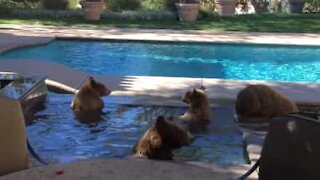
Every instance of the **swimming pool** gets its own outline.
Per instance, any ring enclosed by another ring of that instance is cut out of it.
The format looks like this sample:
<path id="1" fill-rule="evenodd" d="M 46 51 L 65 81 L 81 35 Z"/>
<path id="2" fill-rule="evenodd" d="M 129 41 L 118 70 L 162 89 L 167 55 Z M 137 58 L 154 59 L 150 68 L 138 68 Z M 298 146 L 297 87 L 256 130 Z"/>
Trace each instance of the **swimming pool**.
<path id="1" fill-rule="evenodd" d="M 133 146 L 144 132 L 152 125 L 158 115 L 171 116 L 180 115 L 187 110 L 182 107 L 139 106 L 133 106 L 123 105 L 131 101 L 135 101 L 133 97 L 114 97 L 110 96 L 103 98 L 106 105 L 104 110 L 106 113 L 103 120 L 97 123 L 87 124 L 83 124 L 74 119 L 72 111 L 69 106 L 73 95 L 49 93 L 46 109 L 35 114 L 34 120 L 32 124 L 27 126 L 28 137 L 30 142 L 39 155 L 51 163 L 59 162 L 64 163 L 76 160 L 98 158 L 130 158 Z M 246 163 L 241 135 L 233 121 L 233 108 L 213 108 L 214 117 L 207 131 L 195 134 L 195 140 L 191 145 L 174 151 L 174 159 L 180 161 L 198 161 L 210 163 L 225 164 L 241 164 Z"/>
<path id="2" fill-rule="evenodd" d="M 47 45 L 20 49 L 0 54 L 0 60 L 11 58 L 33 59 L 51 61 L 62 64 L 94 74 L 105 75 L 117 75 L 121 76 L 132 75 L 157 76 L 190 77 L 222 78 L 225 79 L 242 79 L 284 81 L 295 81 L 320 82 L 320 47 L 284 46 L 232 44 L 206 44 L 166 43 L 152 42 L 154 43 L 131 42 L 90 41 L 76 40 L 55 40 Z"/>

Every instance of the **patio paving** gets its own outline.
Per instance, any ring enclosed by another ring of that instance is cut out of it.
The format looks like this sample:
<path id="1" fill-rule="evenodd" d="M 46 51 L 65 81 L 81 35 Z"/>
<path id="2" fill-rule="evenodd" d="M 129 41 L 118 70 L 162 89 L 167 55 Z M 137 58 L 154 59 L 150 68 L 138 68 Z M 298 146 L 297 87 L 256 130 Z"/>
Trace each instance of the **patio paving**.
<path id="1" fill-rule="evenodd" d="M 75 38 L 123 40 L 160 41 L 173 41 L 188 42 L 211 43 L 244 43 L 267 44 L 292 45 L 320 45 L 320 34 L 302 33 L 269 33 L 247 32 L 218 32 L 198 30 L 180 30 L 158 29 L 137 29 L 133 28 L 129 29 L 125 28 L 105 28 L 101 27 L 97 28 L 87 28 L 76 26 L 54 26 L 32 25 L 9 25 L 0 25 L 0 33 L 7 33 L 18 36 L 29 37 L 42 37 Z"/>
<path id="2" fill-rule="evenodd" d="M 170 162 L 166 161 L 139 160 L 130 159 L 111 159 L 107 160 L 94 160 L 75 162 L 77 163 L 52 165 L 47 167 L 39 167 L 11 174 L 6 176 L 0 177 L 0 180 L 42 180 L 44 179 L 49 180 L 54 179 L 60 180 L 83 179 L 93 179 L 98 180 L 103 179 L 122 180 L 126 179 L 153 180 L 177 180 L 181 179 L 186 180 L 213 180 L 211 179 L 219 180 L 234 179 L 242 174 L 248 167 L 244 165 L 238 166 L 224 166 L 212 165 L 208 166 L 197 163 Z M 248 179 L 257 179 L 256 175 L 255 175 Z"/>

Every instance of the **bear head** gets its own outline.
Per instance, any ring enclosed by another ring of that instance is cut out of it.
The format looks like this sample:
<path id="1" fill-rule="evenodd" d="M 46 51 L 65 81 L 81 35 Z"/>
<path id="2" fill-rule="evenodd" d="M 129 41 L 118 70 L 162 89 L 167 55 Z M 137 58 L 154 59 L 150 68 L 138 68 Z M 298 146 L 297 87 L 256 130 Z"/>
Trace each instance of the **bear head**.
<path id="1" fill-rule="evenodd" d="M 192 106 L 196 106 L 209 103 L 208 102 L 207 97 L 205 92 L 206 88 L 203 86 L 199 87 L 201 88 L 194 89 L 191 91 L 187 91 L 184 96 L 183 95 L 182 101 L 188 104 L 192 107 Z"/>
<path id="2" fill-rule="evenodd" d="M 182 128 L 170 120 L 166 120 L 163 116 L 159 116 L 153 126 L 147 130 L 134 147 L 133 150 L 135 157 L 139 158 L 160 159 L 164 159 L 171 160 L 173 155 L 171 150 L 185 146 L 191 144 L 193 136 Z"/>
<path id="3" fill-rule="evenodd" d="M 111 92 L 111 90 L 106 87 L 106 86 L 101 83 L 98 82 L 94 80 L 94 78 L 90 76 L 88 79 L 87 83 L 86 85 L 90 87 L 93 91 L 94 92 L 99 96 L 108 96 Z"/>

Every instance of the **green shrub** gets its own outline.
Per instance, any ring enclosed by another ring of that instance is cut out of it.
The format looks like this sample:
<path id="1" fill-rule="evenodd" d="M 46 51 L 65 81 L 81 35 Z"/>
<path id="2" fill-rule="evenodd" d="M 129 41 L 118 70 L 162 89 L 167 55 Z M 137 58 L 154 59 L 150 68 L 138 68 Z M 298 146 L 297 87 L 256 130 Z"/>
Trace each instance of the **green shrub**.
<path id="1" fill-rule="evenodd" d="M 166 0 L 166 3 L 168 10 L 175 11 L 176 10 L 175 5 L 176 0 Z"/>
<path id="2" fill-rule="evenodd" d="M 177 19 L 176 15 L 177 14 L 171 11 L 159 11 L 151 10 L 147 10 L 145 11 L 133 11 L 113 12 L 104 12 L 102 15 L 103 19 L 111 20 L 115 20 L 136 21 L 141 20 L 160 21 L 173 21 Z"/>
<path id="3" fill-rule="evenodd" d="M 175 8 L 175 4 L 174 6 L 175 0 L 141 0 L 141 3 L 142 9 L 147 10 L 174 10 Z"/>
<path id="4" fill-rule="evenodd" d="M 41 0 L 10 0 L 14 2 L 18 5 L 19 8 L 33 8 L 37 7 L 40 1 Z"/>
<path id="5" fill-rule="evenodd" d="M 320 0 L 307 0 L 305 4 L 304 11 L 304 12 L 311 13 L 317 13 L 315 12 L 319 13 L 320 11 Z"/>
<path id="6" fill-rule="evenodd" d="M 0 15 L 6 15 L 10 14 L 12 10 L 16 8 L 20 8 L 24 6 L 23 5 L 18 3 L 11 0 L 0 0 Z"/>
<path id="7" fill-rule="evenodd" d="M 68 3 L 68 9 L 78 9 L 79 5 L 79 0 L 69 0 Z"/>
<path id="8" fill-rule="evenodd" d="M 140 9 L 141 5 L 140 0 L 108 0 L 106 4 L 107 9 L 118 12 L 124 11 L 128 11 L 128 10 L 132 11 Z"/>
<path id="9" fill-rule="evenodd" d="M 142 9 L 149 10 L 163 10 L 167 9 L 167 0 L 141 0 L 141 3 Z"/>
<path id="10" fill-rule="evenodd" d="M 142 9 L 151 10 L 165 10 L 176 11 L 175 4 L 175 2 L 178 2 L 178 0 L 141 0 Z M 201 4 L 201 8 L 207 10 L 214 10 L 215 6 L 214 4 L 214 0 L 199 0 L 200 4 Z"/>
<path id="11" fill-rule="evenodd" d="M 43 19 L 60 19 L 60 20 L 65 18 L 66 20 L 66 25 L 70 19 L 71 22 L 74 19 L 83 19 L 83 14 L 81 10 L 60 10 L 50 11 L 43 9 L 32 9 L 24 10 L 26 9 L 22 9 L 20 10 L 16 10 L 12 11 L 12 16 L 21 19 L 19 18 L 25 19 L 23 18 L 29 19 L 27 18 L 34 19 L 38 19 L 36 18 Z"/>
<path id="12" fill-rule="evenodd" d="M 200 0 L 201 7 L 206 10 L 214 10 L 215 8 L 214 0 Z"/>
<path id="13" fill-rule="evenodd" d="M 42 0 L 42 4 L 45 9 L 52 10 L 62 10 L 67 9 L 68 5 L 68 0 Z"/>

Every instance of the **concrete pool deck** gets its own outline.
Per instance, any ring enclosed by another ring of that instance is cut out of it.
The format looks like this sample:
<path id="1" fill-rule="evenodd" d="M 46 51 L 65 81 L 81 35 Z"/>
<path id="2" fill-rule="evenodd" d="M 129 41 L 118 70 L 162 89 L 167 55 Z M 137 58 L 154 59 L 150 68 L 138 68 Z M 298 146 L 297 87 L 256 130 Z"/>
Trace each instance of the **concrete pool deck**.
<path id="1" fill-rule="evenodd" d="M 104 179 L 121 180 L 131 179 L 148 180 L 181 180 L 179 179 L 188 180 L 227 180 L 234 179 L 242 174 L 248 166 L 244 165 L 234 166 L 204 165 L 196 163 L 192 163 L 161 161 L 144 160 L 124 159 L 107 159 L 103 160 L 94 160 L 82 161 L 66 164 L 53 165 L 46 167 L 43 166 L 11 174 L 6 176 L 0 177 L 0 180 L 48 180 L 55 179 L 53 180 L 89 179 L 100 180 Z M 254 175 L 247 179 L 256 179 L 256 175 Z"/>
<path id="2" fill-rule="evenodd" d="M 320 34 L 273 33 L 218 32 L 214 32 L 183 30 L 159 30 L 137 29 L 122 29 L 110 28 L 88 29 L 80 27 L 61 27 L 30 25 L 0 25 L 0 53 L 20 47 L 49 43 L 56 38 L 83 38 L 108 40 L 137 40 L 172 41 L 208 43 L 249 43 L 264 44 L 295 45 L 312 45 L 320 46 Z M 174 177 L 187 177 L 185 179 L 209 179 L 221 177 L 221 179 L 230 179 L 244 173 L 250 166 L 246 165 L 221 167 L 214 165 L 207 166 L 203 164 L 200 166 L 205 166 L 206 170 L 198 170 L 197 167 L 188 167 L 184 164 L 174 165 L 169 165 L 163 162 L 145 161 L 146 165 L 137 165 L 143 161 L 123 160 L 115 163 L 111 160 L 98 161 L 96 165 L 90 165 L 90 162 L 80 162 L 80 164 L 60 165 L 36 168 L 20 172 L 0 178 L 8 179 L 22 178 L 37 179 L 55 179 L 56 177 L 53 171 L 54 167 L 63 167 L 66 172 L 76 169 L 76 173 L 67 174 L 67 176 L 59 176 L 59 179 L 75 179 L 75 177 L 92 178 L 96 178 L 100 179 L 108 177 L 112 179 L 130 177 L 142 179 L 159 178 L 166 178 L 171 179 L 166 174 L 170 169 L 181 168 L 184 170 L 177 170 Z M 181 96 L 185 91 L 200 85 L 201 79 L 197 78 L 144 77 L 140 76 L 117 77 L 103 76 L 95 77 L 104 83 L 113 90 L 112 95 L 139 96 L 141 100 L 130 103 L 137 104 L 174 105 L 183 105 L 180 100 Z M 274 87 L 292 99 L 299 104 L 316 105 L 320 105 L 320 83 L 289 83 L 258 81 L 241 81 L 218 79 L 203 79 L 203 82 L 207 89 L 208 96 L 212 105 L 233 104 L 236 98 L 237 93 L 249 83 L 265 83 Z M 29 60 L 21 59 L 23 60 L 14 60 L 0 61 L 0 71 L 13 71 L 28 75 L 45 75 L 52 81 L 61 83 L 73 89 L 77 89 L 81 84 L 89 75 L 79 71 L 56 64 L 47 63 L 43 61 Z M 133 175 L 129 173 L 124 175 L 117 173 L 113 174 L 105 168 L 121 169 L 119 167 L 126 168 L 128 172 L 137 170 L 137 174 Z M 143 167 L 150 167 L 160 168 L 160 171 L 145 177 L 141 176 Z M 253 151 L 257 150 L 259 156 L 261 144 L 253 148 Z M 198 172 L 208 173 L 207 176 L 201 176 Z M 258 175 L 254 174 L 252 177 L 256 179 Z M 194 175 L 199 175 L 197 178 L 192 178 Z M 168 175 L 175 172 L 170 171 Z"/>
<path id="3" fill-rule="evenodd" d="M 88 39 L 121 40 L 132 40 L 151 41 L 149 40 L 158 41 L 171 41 L 209 43 L 244 43 L 267 44 L 290 45 L 311 45 L 320 46 L 320 34 L 302 33 L 268 33 L 246 32 L 217 32 L 197 30 L 181 30 L 159 29 L 137 29 L 133 28 L 129 29 L 125 28 L 102 28 L 104 27 L 95 28 L 75 26 L 54 26 L 32 25 L 9 25 L 0 25 L 0 38 L 2 33 L 25 37 L 40 37 L 55 38 L 53 37 L 62 38 L 83 38 Z"/>

